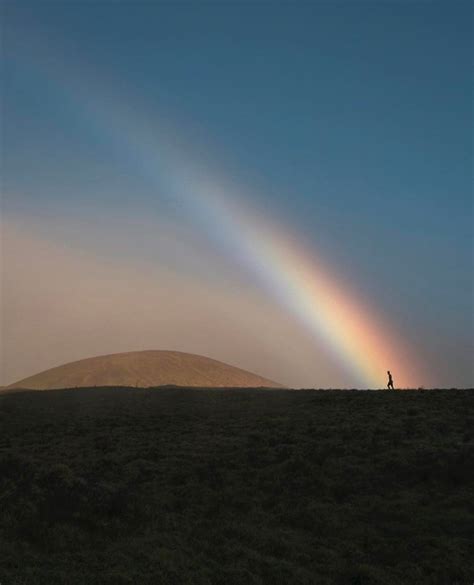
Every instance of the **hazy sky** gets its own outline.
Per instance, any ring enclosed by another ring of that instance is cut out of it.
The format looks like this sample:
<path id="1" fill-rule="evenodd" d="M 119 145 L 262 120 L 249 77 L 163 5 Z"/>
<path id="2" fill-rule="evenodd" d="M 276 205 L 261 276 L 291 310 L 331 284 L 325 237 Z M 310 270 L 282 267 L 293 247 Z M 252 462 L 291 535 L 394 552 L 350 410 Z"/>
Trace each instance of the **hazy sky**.
<path id="1" fill-rule="evenodd" d="M 399 0 L 379 2 L 31 2 L 2 4 L 3 69 L 2 192 L 2 384 L 62 363 L 93 355 L 141 349 L 174 349 L 208 355 L 293 386 L 373 386 L 389 367 L 403 383 L 430 386 L 472 386 L 473 320 L 472 105 L 472 3 Z"/>

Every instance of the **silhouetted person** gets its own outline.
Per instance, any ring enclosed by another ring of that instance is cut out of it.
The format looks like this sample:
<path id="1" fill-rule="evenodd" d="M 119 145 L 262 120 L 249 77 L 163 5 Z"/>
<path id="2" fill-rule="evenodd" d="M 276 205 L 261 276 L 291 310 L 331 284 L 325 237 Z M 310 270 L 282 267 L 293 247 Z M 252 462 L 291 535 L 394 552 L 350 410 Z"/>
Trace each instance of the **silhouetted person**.
<path id="1" fill-rule="evenodd" d="M 387 371 L 388 376 L 388 380 L 387 387 L 389 389 L 395 390 L 394 389 L 393 379 L 390 371 Z"/>

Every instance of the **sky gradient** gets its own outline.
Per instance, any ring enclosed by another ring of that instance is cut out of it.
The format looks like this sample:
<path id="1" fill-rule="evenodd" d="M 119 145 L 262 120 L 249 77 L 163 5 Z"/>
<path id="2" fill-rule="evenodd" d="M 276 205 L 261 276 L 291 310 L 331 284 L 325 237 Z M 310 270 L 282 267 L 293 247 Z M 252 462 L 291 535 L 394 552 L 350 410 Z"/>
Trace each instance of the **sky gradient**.
<path id="1" fill-rule="evenodd" d="M 420 386 L 472 386 L 473 316 L 472 117 L 472 8 L 470 3 L 398 2 L 276 3 L 23 3 L 3 6 L 2 259 L 2 384 L 56 365 L 92 355 L 143 349 L 174 349 L 207 355 L 296 387 L 373 387 L 385 385 L 385 370 L 392 369 L 396 383 Z"/>

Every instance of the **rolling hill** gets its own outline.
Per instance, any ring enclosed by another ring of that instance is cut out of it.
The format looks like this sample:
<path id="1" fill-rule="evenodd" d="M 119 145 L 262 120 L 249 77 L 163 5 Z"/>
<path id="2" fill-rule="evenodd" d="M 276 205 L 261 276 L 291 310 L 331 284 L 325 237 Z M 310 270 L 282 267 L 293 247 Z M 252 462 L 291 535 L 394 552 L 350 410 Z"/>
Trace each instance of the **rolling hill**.
<path id="1" fill-rule="evenodd" d="M 282 387 L 278 383 L 255 374 L 207 357 L 175 351 L 147 350 L 92 357 L 69 363 L 49 369 L 18 381 L 8 386 L 4 390 L 24 389 L 45 390 L 78 387 L 105 386 L 130 386 L 145 387 L 171 385 L 190 387 Z"/>

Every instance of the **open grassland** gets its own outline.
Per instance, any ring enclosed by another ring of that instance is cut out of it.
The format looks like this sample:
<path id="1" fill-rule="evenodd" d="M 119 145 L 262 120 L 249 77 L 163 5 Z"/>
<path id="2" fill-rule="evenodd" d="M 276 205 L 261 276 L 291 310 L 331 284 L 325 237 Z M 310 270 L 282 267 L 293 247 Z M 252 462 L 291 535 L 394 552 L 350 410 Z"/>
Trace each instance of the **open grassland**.
<path id="1" fill-rule="evenodd" d="M 4 585 L 145 585 L 170 584 L 174 585 L 411 584 L 470 585 L 474 580 L 474 509 L 474 392 L 457 390 L 387 392 L 251 390 L 121 389 L 90 389 L 0 394 L 0 582 Z"/>

